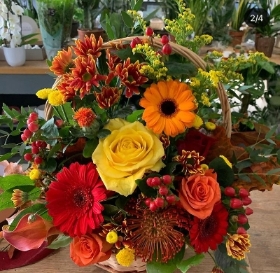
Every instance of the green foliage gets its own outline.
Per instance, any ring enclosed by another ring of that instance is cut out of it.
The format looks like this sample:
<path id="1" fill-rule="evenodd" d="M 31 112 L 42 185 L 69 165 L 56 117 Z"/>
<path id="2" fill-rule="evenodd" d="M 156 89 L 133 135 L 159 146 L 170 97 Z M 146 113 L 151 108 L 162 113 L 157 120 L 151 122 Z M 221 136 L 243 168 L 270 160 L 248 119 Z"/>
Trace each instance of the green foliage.
<path id="1" fill-rule="evenodd" d="M 238 4 L 238 7 L 234 9 L 234 11 L 232 15 L 231 25 L 231 29 L 237 31 L 239 31 L 241 26 L 245 19 L 245 15 L 248 10 L 250 7 L 250 0 L 240 0 Z"/>
<path id="2" fill-rule="evenodd" d="M 53 249 L 57 249 L 68 246 L 71 243 L 72 241 L 74 239 L 69 236 L 63 235 L 65 234 L 61 234 L 46 248 Z"/>

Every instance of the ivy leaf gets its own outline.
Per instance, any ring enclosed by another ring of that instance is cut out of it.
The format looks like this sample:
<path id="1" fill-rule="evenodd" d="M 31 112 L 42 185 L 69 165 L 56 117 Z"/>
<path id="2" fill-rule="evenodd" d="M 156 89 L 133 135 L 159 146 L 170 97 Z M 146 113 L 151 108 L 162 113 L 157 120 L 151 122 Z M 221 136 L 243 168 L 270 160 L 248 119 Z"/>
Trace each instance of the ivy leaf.
<path id="1" fill-rule="evenodd" d="M 47 138 L 46 142 L 52 146 L 54 146 L 56 144 L 58 136 L 59 136 L 59 132 L 56 125 L 55 126 L 54 118 L 52 118 L 46 122 L 41 128 L 42 132 L 42 135 L 46 137 Z"/>

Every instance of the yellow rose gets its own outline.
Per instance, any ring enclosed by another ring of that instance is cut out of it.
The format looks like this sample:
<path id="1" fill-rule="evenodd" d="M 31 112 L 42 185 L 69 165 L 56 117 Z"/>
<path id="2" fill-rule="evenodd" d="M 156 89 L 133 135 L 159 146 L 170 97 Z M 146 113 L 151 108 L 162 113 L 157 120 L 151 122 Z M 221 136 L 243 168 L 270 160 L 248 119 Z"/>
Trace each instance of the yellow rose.
<path id="1" fill-rule="evenodd" d="M 122 195 L 127 196 L 133 193 L 137 185 L 134 180 L 141 179 L 146 171 L 150 170 L 158 172 L 164 165 L 161 159 L 164 155 L 164 150 L 161 142 L 158 136 L 148 129 L 141 123 L 137 121 L 133 123 L 130 123 L 121 119 L 113 119 L 104 127 L 112 132 L 110 135 L 100 141 L 92 156 L 92 160 L 96 164 L 98 172 L 107 189 L 120 193 Z"/>

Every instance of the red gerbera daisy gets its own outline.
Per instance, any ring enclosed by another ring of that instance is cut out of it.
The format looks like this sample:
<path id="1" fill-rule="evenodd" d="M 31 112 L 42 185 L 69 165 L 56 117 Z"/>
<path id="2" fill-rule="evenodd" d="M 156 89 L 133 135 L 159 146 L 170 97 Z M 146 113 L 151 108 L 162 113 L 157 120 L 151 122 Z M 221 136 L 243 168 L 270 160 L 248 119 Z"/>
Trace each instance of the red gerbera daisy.
<path id="1" fill-rule="evenodd" d="M 210 216 L 203 220 L 199 219 L 200 218 L 195 217 L 191 225 L 189 232 L 191 244 L 194 248 L 197 253 L 208 252 L 209 248 L 213 250 L 217 249 L 218 244 L 220 244 L 223 240 L 223 236 L 227 235 L 228 219 L 228 212 L 221 202 L 216 203 Z"/>
<path id="2" fill-rule="evenodd" d="M 104 208 L 99 202 L 106 199 L 106 190 L 103 183 L 99 177 L 96 167 L 91 163 L 84 165 L 80 165 L 78 162 L 70 164 L 69 168 L 64 167 L 61 172 L 57 174 L 56 178 L 57 180 L 52 182 L 49 189 L 46 194 L 46 198 L 48 211 L 53 219 L 53 223 L 59 230 L 68 234 L 72 237 L 84 235 L 99 227 L 104 220 L 102 213 Z"/>

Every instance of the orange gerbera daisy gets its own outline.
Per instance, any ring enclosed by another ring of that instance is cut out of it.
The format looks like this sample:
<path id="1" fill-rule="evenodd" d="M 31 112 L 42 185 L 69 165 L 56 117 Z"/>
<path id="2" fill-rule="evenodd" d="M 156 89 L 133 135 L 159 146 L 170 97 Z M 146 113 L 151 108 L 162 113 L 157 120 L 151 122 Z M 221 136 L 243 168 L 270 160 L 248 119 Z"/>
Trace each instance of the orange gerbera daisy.
<path id="1" fill-rule="evenodd" d="M 82 107 L 74 114 L 74 118 L 77 122 L 80 127 L 87 127 L 91 126 L 91 125 L 94 121 L 96 117 L 95 113 L 89 108 Z"/>
<path id="2" fill-rule="evenodd" d="M 50 67 L 50 69 L 55 75 L 59 76 L 64 74 L 68 72 L 70 72 L 70 68 L 74 66 L 74 64 L 72 56 L 72 51 L 71 47 L 68 47 L 68 50 L 63 50 L 58 52 L 58 53 L 54 58 Z"/>
<path id="3" fill-rule="evenodd" d="M 174 137 L 179 134 L 184 132 L 187 127 L 192 127 L 195 117 L 195 113 L 193 112 L 197 107 L 195 103 L 195 99 L 189 87 L 186 83 L 182 83 L 176 80 L 171 80 L 167 81 L 161 81 L 156 84 L 152 84 L 144 93 L 144 98 L 141 99 L 139 104 L 145 109 L 142 118 L 146 121 L 146 126 L 152 130 L 157 134 L 161 134 L 163 132 L 168 136 Z"/>

